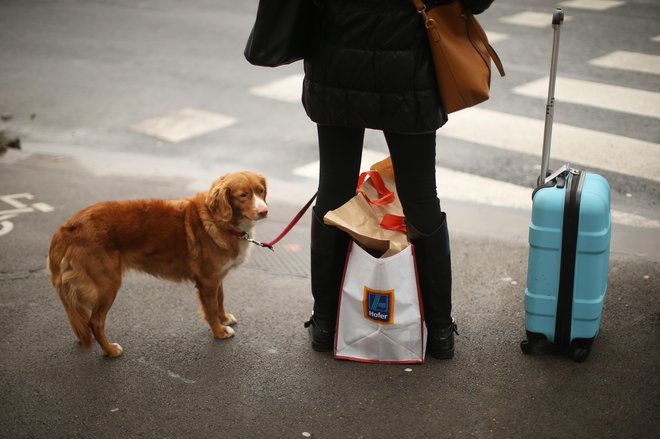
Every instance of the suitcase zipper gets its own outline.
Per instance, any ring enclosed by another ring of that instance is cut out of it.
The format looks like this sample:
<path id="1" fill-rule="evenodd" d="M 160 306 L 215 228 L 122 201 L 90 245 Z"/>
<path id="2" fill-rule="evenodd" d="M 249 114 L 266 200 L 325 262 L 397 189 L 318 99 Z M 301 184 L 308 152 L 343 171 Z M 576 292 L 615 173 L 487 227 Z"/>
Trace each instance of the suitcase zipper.
<path id="1" fill-rule="evenodd" d="M 555 332 L 555 343 L 570 344 L 571 340 L 571 331 L 574 290 L 575 268 L 577 252 L 577 242 L 579 227 L 579 218 L 581 195 L 584 179 L 584 173 L 578 170 L 570 169 L 568 173 L 563 220 L 560 274 L 557 296 L 557 308 Z"/>

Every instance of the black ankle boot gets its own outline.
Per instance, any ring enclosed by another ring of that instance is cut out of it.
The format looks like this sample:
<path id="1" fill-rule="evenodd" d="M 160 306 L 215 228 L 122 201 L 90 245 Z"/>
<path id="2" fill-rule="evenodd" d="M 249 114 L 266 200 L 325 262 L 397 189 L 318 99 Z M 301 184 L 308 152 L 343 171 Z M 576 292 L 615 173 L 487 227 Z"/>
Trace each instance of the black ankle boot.
<path id="1" fill-rule="evenodd" d="M 443 328 L 429 329 L 427 341 L 427 354 L 437 359 L 450 359 L 454 357 L 454 334 L 458 335 L 456 323 L 453 320 L 451 324 Z"/>
<path id="2" fill-rule="evenodd" d="M 311 340 L 313 350 L 319 352 L 329 352 L 334 350 L 335 327 L 334 322 L 330 322 L 318 320 L 312 315 L 309 321 L 305 322 L 304 327 L 308 328 Z"/>
<path id="3" fill-rule="evenodd" d="M 436 358 L 452 358 L 454 353 L 454 333 L 456 333 L 456 326 L 451 316 L 452 306 L 451 298 L 452 280 L 450 249 L 446 215 L 442 212 L 442 222 L 439 228 L 430 234 L 424 234 L 420 232 L 411 224 L 407 222 L 408 235 L 414 247 L 419 281 L 428 331 L 427 353 Z"/>
<path id="4" fill-rule="evenodd" d="M 311 287 L 314 300 L 314 308 L 313 317 L 304 325 L 309 329 L 312 340 L 312 348 L 317 351 L 324 352 L 334 350 L 334 338 L 339 294 L 350 238 L 348 234 L 335 227 L 325 225 L 322 219 L 312 210 L 311 241 Z"/>

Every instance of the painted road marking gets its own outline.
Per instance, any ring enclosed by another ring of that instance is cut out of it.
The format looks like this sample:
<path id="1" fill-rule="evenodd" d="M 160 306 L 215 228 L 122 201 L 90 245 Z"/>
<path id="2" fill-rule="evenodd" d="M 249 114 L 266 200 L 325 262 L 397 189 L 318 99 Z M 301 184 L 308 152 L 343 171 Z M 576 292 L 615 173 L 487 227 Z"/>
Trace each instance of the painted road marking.
<path id="1" fill-rule="evenodd" d="M 622 51 L 615 51 L 611 53 L 591 60 L 590 59 L 589 64 L 608 68 L 660 75 L 660 56 L 641 53 Z"/>
<path id="2" fill-rule="evenodd" d="M 653 143 L 627 137 L 587 129 L 554 122 L 553 127 L 552 158 L 579 164 L 587 164 L 592 167 L 656 181 L 660 181 L 660 144 Z M 438 131 L 438 137 L 446 137 L 540 157 L 542 148 L 544 121 L 535 119 L 478 108 L 471 108 L 450 115 L 449 122 Z M 474 129 L 475 121 L 479 121 L 479 130 Z"/>
<path id="3" fill-rule="evenodd" d="M 154 363 L 150 361 L 143 357 L 138 357 L 140 358 L 130 360 L 143 365 L 162 374 L 166 375 L 173 379 L 181 381 L 187 384 L 195 384 L 196 382 L 195 380 L 185 377 L 177 373 L 173 372 Z"/>
<path id="4" fill-rule="evenodd" d="M 552 24 L 552 17 L 548 13 L 525 11 L 520 13 L 502 18 L 499 20 L 506 23 L 530 27 L 541 28 L 550 27 Z M 571 17 L 566 16 L 563 21 L 570 21 Z"/>
<path id="5" fill-rule="evenodd" d="M 4 217 L 0 217 L 0 237 L 6 235 L 12 231 L 14 227 L 13 223 L 9 221 L 1 219 Z M 14 217 L 10 217 L 8 218 L 12 218 Z"/>
<path id="6" fill-rule="evenodd" d="M 46 213 L 54 211 L 54 208 L 46 203 L 40 202 L 28 205 L 18 199 L 33 200 L 35 197 L 29 193 L 18 193 L 0 196 L 0 201 L 12 207 L 11 209 L 0 210 L 0 237 L 9 234 L 14 228 L 14 224 L 10 220 L 21 214 L 34 212 L 36 210 Z"/>
<path id="7" fill-rule="evenodd" d="M 460 201 L 464 201 L 500 207 L 528 210 L 532 208 L 531 193 L 531 188 L 441 167 L 436 167 L 436 174 L 439 198 Z M 612 210 L 612 221 L 624 225 L 646 228 L 660 228 L 660 221 L 638 215 Z M 374 163 L 386 158 L 386 154 L 364 148 L 362 158 L 362 169 L 366 170 Z M 312 179 L 318 180 L 318 161 L 294 169 L 294 174 Z"/>
<path id="8" fill-rule="evenodd" d="M 560 3 L 560 5 L 565 7 L 570 8 L 601 11 L 617 7 L 625 4 L 625 1 L 611 0 L 569 0 Z"/>
<path id="9" fill-rule="evenodd" d="M 302 94 L 302 84 L 304 76 L 303 74 L 295 74 L 283 78 L 263 85 L 251 88 L 249 92 L 254 95 L 262 97 L 290 103 L 300 103 Z"/>
<path id="10" fill-rule="evenodd" d="M 660 93 L 575 79 L 558 77 L 556 84 L 556 100 L 560 101 L 589 106 L 615 111 L 650 117 L 660 118 Z M 546 77 L 512 89 L 516 94 L 538 98 L 547 99 L 549 77 Z"/>
<path id="11" fill-rule="evenodd" d="M 8 195 L 0 196 L 0 201 L 1 201 L 17 209 L 20 209 L 28 207 L 28 205 L 17 200 L 22 199 L 33 200 L 34 198 L 32 194 L 26 193 L 19 193 L 17 194 L 12 194 Z"/>
<path id="12" fill-rule="evenodd" d="M 154 137 L 171 142 L 176 143 L 233 125 L 237 120 L 231 117 L 206 111 L 190 108 L 184 108 L 173 114 L 146 120 L 130 126 L 135 131 Z"/>

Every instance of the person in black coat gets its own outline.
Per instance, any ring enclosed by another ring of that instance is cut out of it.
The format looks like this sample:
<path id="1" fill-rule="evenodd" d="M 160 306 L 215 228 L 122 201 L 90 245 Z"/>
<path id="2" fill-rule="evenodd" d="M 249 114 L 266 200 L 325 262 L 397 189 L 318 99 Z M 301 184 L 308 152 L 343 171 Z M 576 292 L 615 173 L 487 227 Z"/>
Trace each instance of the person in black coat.
<path id="1" fill-rule="evenodd" d="M 409 238 L 415 247 L 420 285 L 428 331 L 427 353 L 436 358 L 452 358 L 454 354 L 454 336 L 456 325 L 451 315 L 451 265 L 446 215 L 441 210 L 436 188 L 436 132 L 447 120 L 438 92 L 432 58 L 423 21 L 410 0 L 314 0 L 318 8 L 318 21 L 309 52 L 304 61 L 303 104 L 307 115 L 317 124 L 320 160 L 318 196 L 313 212 L 311 244 L 311 284 L 314 301 L 313 315 L 306 325 L 310 331 L 313 350 L 328 351 L 333 349 L 339 291 L 349 240 L 348 235 L 336 228 L 324 225 L 323 218 L 328 211 L 338 208 L 354 196 L 359 174 L 365 128 L 382 130 L 388 145 L 396 177 L 397 191 L 405 214 Z M 488 8 L 493 0 L 460 0 L 475 14 Z M 425 1 L 428 8 L 452 0 Z"/>

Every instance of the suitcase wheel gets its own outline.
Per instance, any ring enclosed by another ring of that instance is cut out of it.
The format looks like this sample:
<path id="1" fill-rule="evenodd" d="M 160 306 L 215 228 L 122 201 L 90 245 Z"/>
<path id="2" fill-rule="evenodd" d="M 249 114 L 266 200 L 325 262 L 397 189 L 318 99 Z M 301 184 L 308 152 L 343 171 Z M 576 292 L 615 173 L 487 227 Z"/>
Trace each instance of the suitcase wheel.
<path id="1" fill-rule="evenodd" d="M 521 340 L 520 347 L 521 349 L 524 354 L 531 354 L 533 350 L 533 345 L 527 340 L 523 340 L 522 342 Z"/>
<path id="2" fill-rule="evenodd" d="M 526 331 L 527 339 L 522 341 L 520 344 L 520 348 L 524 354 L 530 354 L 533 352 L 534 348 L 538 343 L 547 339 L 545 335 Z"/>
<path id="3" fill-rule="evenodd" d="M 588 347 L 574 346 L 572 348 L 571 354 L 574 361 L 580 363 L 584 362 L 588 357 L 590 353 L 590 348 Z"/>
<path id="4" fill-rule="evenodd" d="M 584 337 L 579 339 L 575 339 L 571 342 L 570 349 L 570 353 L 574 361 L 580 363 L 584 362 L 590 354 L 592 345 L 594 338 L 585 339 Z"/>

